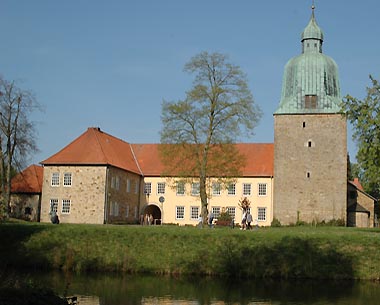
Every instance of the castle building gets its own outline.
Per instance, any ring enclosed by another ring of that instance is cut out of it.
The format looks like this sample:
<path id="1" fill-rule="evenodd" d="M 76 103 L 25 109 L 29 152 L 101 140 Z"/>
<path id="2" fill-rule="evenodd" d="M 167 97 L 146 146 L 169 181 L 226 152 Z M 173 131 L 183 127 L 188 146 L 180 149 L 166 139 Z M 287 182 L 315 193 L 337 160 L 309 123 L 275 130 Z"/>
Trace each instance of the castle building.
<path id="1" fill-rule="evenodd" d="M 302 49 L 302 54 L 289 60 L 285 67 L 281 99 L 278 109 L 274 112 L 274 216 L 283 224 L 295 223 L 299 221 L 312 222 L 328 221 L 334 219 L 346 219 L 347 173 L 347 136 L 346 119 L 340 110 L 341 96 L 339 82 L 338 69 L 334 60 L 322 53 L 324 34 L 316 22 L 313 9 L 311 19 L 301 35 Z"/>
<path id="2" fill-rule="evenodd" d="M 57 153 L 43 161 L 43 175 L 41 205 L 41 222 L 50 222 L 51 212 L 57 213 L 61 223 L 93 223 L 97 224 L 112 223 L 139 223 L 142 216 L 151 215 L 153 224 L 172 223 L 183 225 L 196 225 L 201 211 L 199 195 L 199 183 L 173 183 L 173 177 L 162 177 L 164 168 L 159 155 L 159 144 L 131 144 L 104 132 L 97 128 L 89 128 L 84 133 Z M 236 143 L 238 151 L 248 160 L 242 171 L 241 177 L 237 177 L 226 189 L 218 183 L 217 177 L 210 177 L 209 202 L 209 209 L 217 217 L 224 211 L 229 213 L 238 224 L 241 220 L 242 212 L 238 206 L 239 201 L 246 196 L 251 203 L 251 212 L 261 226 L 269 226 L 272 219 L 273 189 L 273 144 Z"/>
<path id="3" fill-rule="evenodd" d="M 302 53 L 288 61 L 285 67 L 280 104 L 274 114 L 274 143 L 242 143 L 234 144 L 246 161 L 240 175 L 226 187 L 222 187 L 217 177 L 208 177 L 208 208 L 217 219 L 222 211 L 230 214 L 236 223 L 240 223 L 242 216 L 239 201 L 246 197 L 251 203 L 250 213 L 260 226 L 270 226 L 274 218 L 283 225 L 294 224 L 298 222 L 315 223 L 339 220 L 352 226 L 371 227 L 378 224 L 374 209 L 376 200 L 364 192 L 358 182 L 347 182 L 347 134 L 346 119 L 340 110 L 341 97 L 338 70 L 335 61 L 322 53 L 324 34 L 316 22 L 313 8 L 310 20 L 301 35 Z M 181 181 L 175 177 L 163 177 L 164 167 L 159 152 L 159 144 L 131 144 L 95 128 L 88 128 L 85 132 L 57 153 L 43 161 L 43 175 L 39 184 L 42 192 L 38 198 L 39 216 L 42 222 L 50 222 L 52 213 L 56 213 L 62 223 L 91 223 L 95 224 L 138 223 L 145 222 L 150 215 L 154 224 L 198 225 L 200 212 L 199 184 L 195 180 Z M 34 177 L 25 173 L 23 177 Z"/>

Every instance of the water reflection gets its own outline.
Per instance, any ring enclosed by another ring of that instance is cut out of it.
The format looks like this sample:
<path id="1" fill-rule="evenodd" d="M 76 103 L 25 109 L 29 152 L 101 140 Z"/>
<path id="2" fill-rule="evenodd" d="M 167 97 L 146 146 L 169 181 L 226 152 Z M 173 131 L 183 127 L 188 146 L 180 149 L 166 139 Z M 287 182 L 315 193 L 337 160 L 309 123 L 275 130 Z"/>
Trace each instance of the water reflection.
<path id="1" fill-rule="evenodd" d="M 78 305 L 101 305 L 142 304 L 149 305 L 154 304 L 204 305 L 202 304 L 219 305 L 227 304 L 232 305 L 258 304 L 263 305 L 337 305 L 352 305 L 361 304 L 372 305 L 379 304 L 380 296 L 380 283 L 370 282 L 353 282 L 349 281 L 339 282 L 315 281 L 272 281 L 250 280 L 232 280 L 209 278 L 182 278 L 143 276 L 139 275 L 118 277 L 113 275 L 79 276 L 56 274 L 35 276 L 43 285 L 52 287 L 59 294 L 68 296 L 73 295 L 78 296 Z"/>

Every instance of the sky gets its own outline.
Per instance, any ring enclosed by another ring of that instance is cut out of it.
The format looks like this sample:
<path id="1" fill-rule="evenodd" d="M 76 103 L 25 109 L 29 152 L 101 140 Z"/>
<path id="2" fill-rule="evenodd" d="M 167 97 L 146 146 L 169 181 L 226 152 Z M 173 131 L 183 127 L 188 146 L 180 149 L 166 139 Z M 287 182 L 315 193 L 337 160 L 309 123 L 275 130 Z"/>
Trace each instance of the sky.
<path id="1" fill-rule="evenodd" d="M 301 53 L 300 35 L 311 17 L 312 0 L 235 0 L 103 0 L 0 0 L 0 75 L 10 81 L 16 81 L 20 88 L 32 91 L 44 110 L 32 114 L 31 119 L 36 124 L 38 152 L 28 160 L 27 165 L 43 161 L 63 148 L 91 127 L 100 127 L 103 131 L 130 143 L 160 143 L 162 100 L 175 101 L 183 98 L 192 85 L 193 77 L 183 71 L 184 65 L 194 56 L 203 51 L 218 52 L 227 55 L 232 63 L 239 66 L 247 76 L 248 84 L 256 102 L 264 112 L 253 137 L 241 139 L 245 142 L 273 143 L 273 114 L 280 101 L 284 66 L 289 59 Z M 318 24 L 324 32 L 323 53 L 333 58 L 339 66 L 341 96 L 349 95 L 362 99 L 366 96 L 366 87 L 370 85 L 369 74 L 380 80 L 380 27 L 378 21 L 380 10 L 380 0 L 351 1 L 337 0 L 315 0 L 315 15 Z M 352 160 L 358 150 L 351 138 L 352 128 L 349 124 L 348 133 L 348 149 Z"/>

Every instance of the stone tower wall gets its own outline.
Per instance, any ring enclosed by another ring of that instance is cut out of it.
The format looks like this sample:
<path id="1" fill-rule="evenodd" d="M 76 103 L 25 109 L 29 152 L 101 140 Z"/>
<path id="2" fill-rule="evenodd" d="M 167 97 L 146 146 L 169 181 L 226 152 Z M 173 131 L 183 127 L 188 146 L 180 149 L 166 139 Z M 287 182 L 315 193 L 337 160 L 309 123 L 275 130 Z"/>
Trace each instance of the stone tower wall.
<path id="1" fill-rule="evenodd" d="M 310 223 L 314 221 L 319 222 L 323 220 L 328 221 L 334 219 L 346 219 L 347 169 L 347 144 L 346 118 L 340 114 L 308 114 L 290 115 L 274 115 L 274 131 L 275 135 L 274 144 L 274 216 L 283 224 L 295 223 L 299 220 Z"/>

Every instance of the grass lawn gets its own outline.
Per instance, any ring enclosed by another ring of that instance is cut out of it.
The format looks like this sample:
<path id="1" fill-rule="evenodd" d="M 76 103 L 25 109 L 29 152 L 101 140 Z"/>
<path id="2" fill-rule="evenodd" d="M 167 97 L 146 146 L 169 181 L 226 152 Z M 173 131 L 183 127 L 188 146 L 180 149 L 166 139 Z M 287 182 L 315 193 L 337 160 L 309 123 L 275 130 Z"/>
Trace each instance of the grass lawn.
<path id="1" fill-rule="evenodd" d="M 12 269 L 38 268 L 38 269 L 71 271 L 77 273 L 90 271 L 103 272 L 170 274 L 188 274 L 264 278 L 365 279 L 380 279 L 380 229 L 363 229 L 339 227 L 296 227 L 262 228 L 250 231 L 243 231 L 224 227 L 215 229 L 190 227 L 166 226 L 144 226 L 64 224 L 57 225 L 21 222 L 0 223 L 0 267 Z"/>

